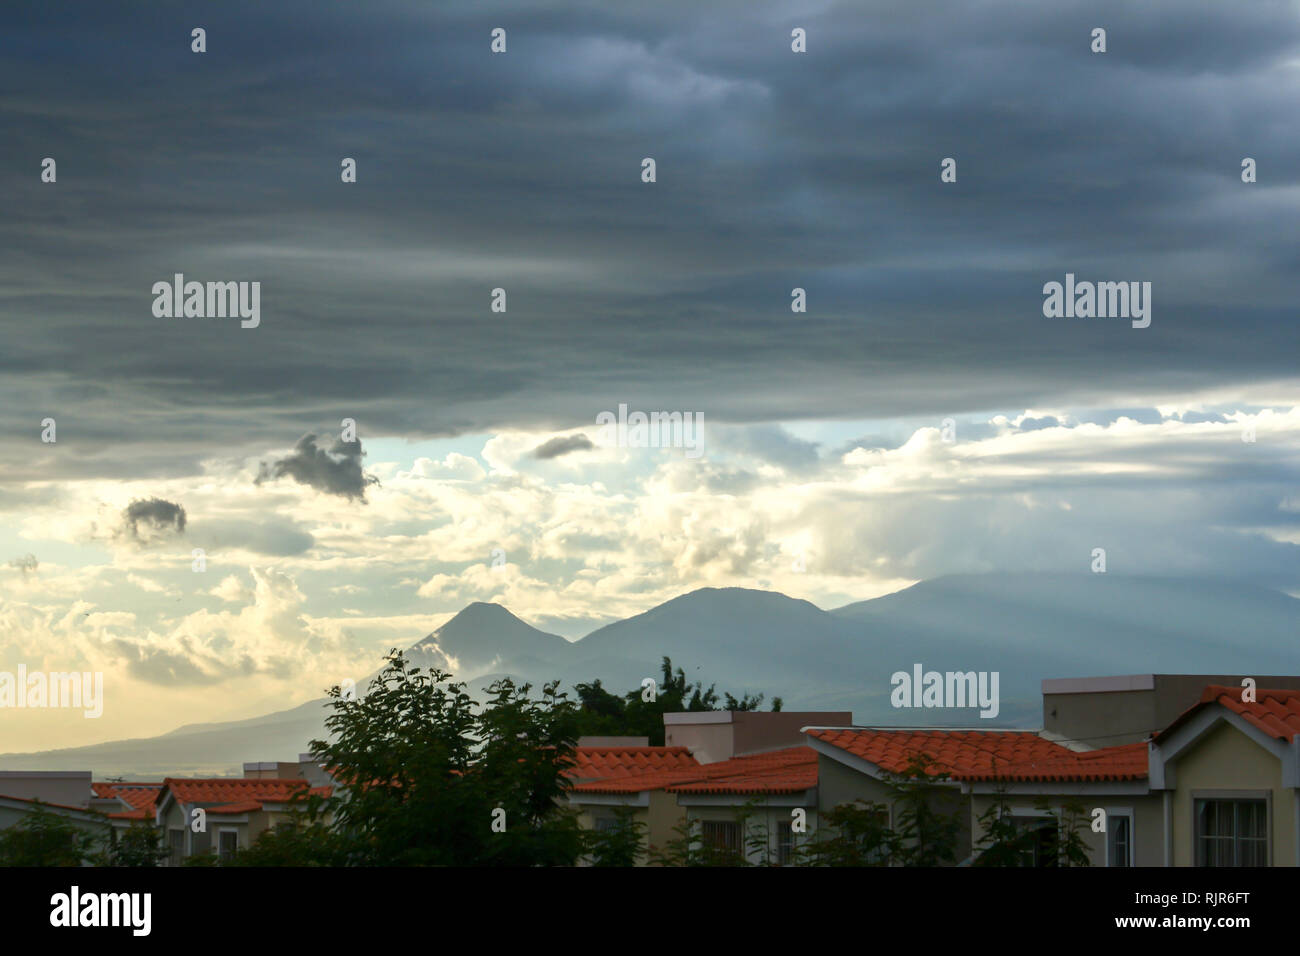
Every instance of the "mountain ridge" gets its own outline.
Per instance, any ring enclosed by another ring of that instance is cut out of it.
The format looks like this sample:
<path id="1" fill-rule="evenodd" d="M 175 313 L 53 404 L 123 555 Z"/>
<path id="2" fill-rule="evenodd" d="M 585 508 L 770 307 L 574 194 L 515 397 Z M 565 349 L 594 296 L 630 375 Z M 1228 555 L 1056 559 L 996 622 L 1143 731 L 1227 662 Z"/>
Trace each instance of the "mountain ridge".
<path id="1" fill-rule="evenodd" d="M 616 693 L 639 687 L 643 677 L 659 678 L 663 655 L 685 670 L 688 678 L 731 692 L 782 696 L 787 710 L 850 710 L 858 723 L 1038 726 L 1041 679 L 1128 673 L 1300 673 L 1293 636 L 1300 628 L 1300 600 L 1270 588 L 1214 579 L 1031 572 L 1019 575 L 954 575 L 923 581 L 887 595 L 827 610 L 775 590 L 699 587 L 632 616 L 598 627 L 574 642 L 532 626 L 496 602 L 473 602 L 406 650 L 419 666 L 439 665 L 476 691 L 500 675 L 539 684 L 558 678 L 564 687 L 599 678 Z M 92 769 L 98 773 L 237 772 L 243 760 L 294 759 L 312 737 L 323 737 L 324 697 L 275 713 L 210 724 L 190 724 L 154 737 L 25 754 L 0 754 L 0 769 Z M 999 671 L 1002 709 L 997 721 L 983 721 L 972 711 L 892 710 L 890 675 L 918 664 L 937 670 Z"/>

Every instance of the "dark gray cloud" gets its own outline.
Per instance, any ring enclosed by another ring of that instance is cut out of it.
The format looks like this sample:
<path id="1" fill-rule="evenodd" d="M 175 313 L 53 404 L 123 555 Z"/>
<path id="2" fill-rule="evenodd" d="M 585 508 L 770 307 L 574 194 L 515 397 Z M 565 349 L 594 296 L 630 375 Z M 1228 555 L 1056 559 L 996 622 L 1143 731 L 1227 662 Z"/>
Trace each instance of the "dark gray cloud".
<path id="1" fill-rule="evenodd" d="M 319 408 L 366 409 L 369 434 L 418 438 L 509 426 L 568 429 L 615 405 L 702 411 L 710 422 L 956 415 L 974 411 L 1116 405 L 1133 395 L 1288 379 L 1300 344 L 1294 313 L 1294 185 L 1300 178 L 1300 135 L 1291 123 L 1300 24 L 1290 3 L 1103 2 L 874 4 L 700 3 L 370 2 L 365 9 L 292 1 L 151 9 L 88 3 L 0 10 L 0 162 L 7 198 L 0 234 L 7 313 L 24 331 L 0 353 L 0 427 L 29 441 L 0 443 L 0 474 L 12 479 L 186 472 L 217 450 L 264 446 L 319 419 Z M 1064 276 L 1153 282 L 1153 325 L 1144 331 L 1110 320 L 1045 320 L 1040 287 Z M 261 280 L 261 326 L 242 330 L 237 320 L 153 318 L 150 286 L 178 272 L 197 280 Z M 59 445 L 40 445 L 36 424 L 47 413 L 59 420 Z M 208 54 L 189 52 L 190 25 L 208 29 Z M 506 25 L 510 52 L 490 54 L 489 30 Z M 1106 26 L 1110 52 L 1090 54 L 1089 30 Z M 808 54 L 789 52 L 791 26 L 808 29 Z M 1259 183 L 1240 183 L 1240 159 L 1258 159 Z M 509 312 L 489 312 L 490 289 L 508 289 Z M 43 156 L 59 161 L 57 184 L 38 181 Z M 658 183 L 640 183 L 641 157 L 657 158 Z M 358 183 L 339 182 L 342 157 L 358 159 Z M 939 183 L 939 161 L 958 159 L 958 182 Z M 809 312 L 789 312 L 792 287 L 807 289 Z"/>
<path id="2" fill-rule="evenodd" d="M 317 445 L 317 435 L 308 433 L 298 441 L 290 455 L 270 463 L 262 463 L 256 483 L 287 476 L 298 482 L 327 493 L 364 501 L 366 486 L 379 483 L 377 478 L 364 474 L 361 464 L 363 453 L 360 441 L 346 442 L 336 437 L 328 449 Z"/>
<path id="3" fill-rule="evenodd" d="M 559 457 L 572 452 L 593 449 L 595 446 L 587 436 L 582 434 L 568 436 L 557 436 L 550 439 L 533 449 L 531 456 L 536 459 L 547 460 Z"/>
<path id="4" fill-rule="evenodd" d="M 131 502 L 122 512 L 123 530 L 127 536 L 141 542 L 172 533 L 179 535 L 185 532 L 187 520 L 185 509 L 179 504 L 154 497 L 147 499 L 138 499 Z"/>
<path id="5" fill-rule="evenodd" d="M 15 558 L 8 562 L 9 566 L 17 570 L 24 575 L 35 572 L 39 566 L 39 562 L 35 555 L 30 553 Z"/>

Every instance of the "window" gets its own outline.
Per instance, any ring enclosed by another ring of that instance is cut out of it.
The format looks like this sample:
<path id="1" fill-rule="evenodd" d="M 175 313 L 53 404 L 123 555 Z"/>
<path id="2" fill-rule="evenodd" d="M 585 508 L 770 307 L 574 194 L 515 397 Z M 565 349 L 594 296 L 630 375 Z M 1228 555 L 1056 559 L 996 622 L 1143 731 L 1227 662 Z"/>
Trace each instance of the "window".
<path id="1" fill-rule="evenodd" d="M 611 816 L 602 816 L 596 818 L 594 822 L 594 829 L 598 832 L 603 832 L 616 830 L 620 827 L 618 818 Z"/>
<path id="2" fill-rule="evenodd" d="M 1018 830 L 1029 836 L 1021 853 L 1021 865 L 1025 867 L 1051 867 L 1057 865 L 1057 825 L 1050 817 L 1015 817 L 1014 822 Z"/>
<path id="3" fill-rule="evenodd" d="M 1133 867 L 1133 825 L 1132 816 L 1127 813 L 1112 812 L 1107 815 L 1107 867 Z"/>
<path id="4" fill-rule="evenodd" d="M 218 835 L 218 849 L 220 859 L 225 860 L 232 859 L 236 854 L 238 847 L 238 835 L 237 831 L 231 830 L 221 830 Z"/>
<path id="5" fill-rule="evenodd" d="M 702 839 L 705 846 L 713 849 L 741 853 L 740 825 L 736 822 L 724 822 L 704 821 L 702 825 Z"/>
<path id="6" fill-rule="evenodd" d="M 778 822 L 777 831 L 777 864 L 783 866 L 789 865 L 794 847 L 794 841 L 791 823 L 787 822 Z"/>
<path id="7" fill-rule="evenodd" d="M 1196 799 L 1195 804 L 1196 830 L 1196 865 L 1206 867 L 1268 866 L 1268 834 L 1267 801 L 1263 799 Z"/>
<path id="8" fill-rule="evenodd" d="M 184 857 L 185 833 L 184 829 L 169 829 L 169 864 L 175 866 L 181 865 Z"/>

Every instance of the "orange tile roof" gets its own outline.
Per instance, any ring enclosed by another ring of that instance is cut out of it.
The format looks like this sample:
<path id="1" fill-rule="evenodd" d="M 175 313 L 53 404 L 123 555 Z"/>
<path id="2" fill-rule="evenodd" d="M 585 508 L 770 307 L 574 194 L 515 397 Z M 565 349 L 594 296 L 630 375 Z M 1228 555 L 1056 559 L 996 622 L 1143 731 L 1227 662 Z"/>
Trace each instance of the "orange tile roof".
<path id="1" fill-rule="evenodd" d="M 153 819 L 157 799 L 162 787 L 162 783 L 118 782 L 92 782 L 92 790 L 97 798 L 106 799 L 116 797 L 129 805 L 129 810 L 113 812 L 107 815 L 113 819 Z"/>
<path id="2" fill-rule="evenodd" d="M 167 778 L 163 784 L 163 790 L 169 791 L 178 802 L 189 804 L 199 803 L 223 806 L 255 804 L 251 809 L 259 809 L 264 802 L 285 802 L 304 791 L 328 797 L 333 789 L 329 787 L 311 787 L 306 779 L 260 778 L 225 778 L 187 779 Z M 209 812 L 216 812 L 215 808 L 209 807 Z M 229 812 L 245 812 L 243 809 Z"/>
<path id="3" fill-rule="evenodd" d="M 766 753 L 747 755 L 707 764 L 657 770 L 635 775 L 582 782 L 573 787 L 574 793 L 613 794 L 630 794 L 653 790 L 665 790 L 676 793 L 758 794 L 763 793 L 795 793 L 817 786 L 817 755 L 810 747 L 799 746 Z"/>
<path id="4" fill-rule="evenodd" d="M 666 788 L 669 792 L 705 794 L 778 794 L 799 793 L 817 786 L 818 778 L 818 755 L 811 747 L 798 746 L 768 753 L 742 756 L 701 767 L 704 778 L 694 782 L 673 785 Z"/>
<path id="5" fill-rule="evenodd" d="M 935 760 L 937 770 L 943 770 L 952 775 L 993 771 L 995 762 L 999 770 L 1036 758 L 1048 759 L 1071 753 L 1068 749 L 1028 731 L 974 731 L 816 728 L 808 730 L 808 735 L 893 773 L 903 772 L 912 754 L 923 753 Z"/>
<path id="6" fill-rule="evenodd" d="M 990 780 L 1002 780 L 1018 782 L 1081 782 L 1133 781 L 1146 779 L 1148 772 L 1148 753 L 1145 741 L 1083 752 L 1066 751 L 1066 755 L 1049 758 L 1032 758 L 1021 762 L 998 767 L 996 773 L 964 773 L 956 775 L 957 779 L 965 781 Z"/>
<path id="7" fill-rule="evenodd" d="M 575 780 L 609 779 L 643 774 L 658 771 L 695 767 L 699 764 L 686 747 L 646 746 L 624 747 L 576 747 L 574 753 L 574 766 L 565 772 Z"/>
<path id="8" fill-rule="evenodd" d="M 206 812 L 210 815 L 232 815 L 255 811 L 262 809 L 262 803 L 256 800 L 245 801 L 208 808 Z"/>
<path id="9" fill-rule="evenodd" d="M 969 781 L 1002 779 L 1012 781 L 1102 781 L 1146 779 L 1147 773 L 1146 744 L 1139 743 L 1080 753 L 1028 731 L 980 731 L 856 729 L 809 729 L 808 735 L 893 773 L 903 772 L 912 753 L 924 753 L 934 760 L 933 772 L 946 771 L 954 781 Z"/>
<path id="10" fill-rule="evenodd" d="M 1256 702 L 1248 703 L 1241 700 L 1243 688 L 1217 685 L 1211 685 L 1204 688 L 1200 701 L 1177 718 L 1154 738 L 1157 742 L 1166 737 L 1205 707 L 1217 704 L 1239 715 L 1253 726 L 1273 738 L 1289 742 L 1300 732 L 1300 690 L 1268 689 L 1256 688 Z"/>

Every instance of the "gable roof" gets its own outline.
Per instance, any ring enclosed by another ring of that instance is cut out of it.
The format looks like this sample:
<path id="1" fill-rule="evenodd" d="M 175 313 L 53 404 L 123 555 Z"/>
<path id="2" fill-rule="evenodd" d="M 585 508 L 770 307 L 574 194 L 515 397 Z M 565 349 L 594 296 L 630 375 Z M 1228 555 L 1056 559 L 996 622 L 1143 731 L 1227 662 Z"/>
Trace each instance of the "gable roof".
<path id="1" fill-rule="evenodd" d="M 678 746 L 629 746 L 625 747 L 576 747 L 574 754 L 574 765 L 565 772 L 576 781 L 599 779 L 603 780 L 640 775 L 652 772 L 699 767 L 698 761 L 691 755 L 689 748 Z"/>
<path id="2" fill-rule="evenodd" d="M 263 804 L 287 802 L 296 795 L 312 794 L 327 797 L 333 792 L 330 786 L 314 787 L 305 779 L 265 778 L 209 778 L 203 779 L 165 778 L 157 798 L 157 806 L 161 807 L 166 799 L 186 804 L 205 804 L 209 813 L 240 813 L 263 808 Z"/>
<path id="3" fill-rule="evenodd" d="M 101 799 L 117 798 L 127 805 L 128 809 L 109 813 L 111 819 L 153 819 L 157 799 L 161 791 L 163 783 L 117 782 L 93 782 L 91 786 L 95 797 Z"/>
<path id="4" fill-rule="evenodd" d="M 1200 701 L 1187 710 L 1153 738 L 1158 744 L 1208 706 L 1218 705 L 1241 717 L 1249 724 L 1269 737 L 1289 743 L 1296 734 L 1300 734 L 1300 690 L 1270 689 L 1256 688 L 1256 702 L 1242 702 L 1242 687 L 1211 685 L 1205 688 Z"/>

